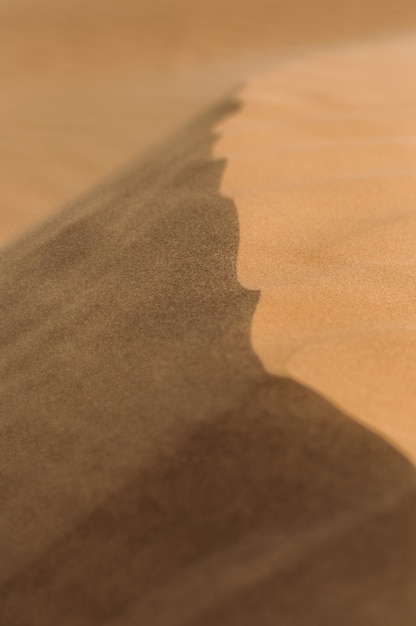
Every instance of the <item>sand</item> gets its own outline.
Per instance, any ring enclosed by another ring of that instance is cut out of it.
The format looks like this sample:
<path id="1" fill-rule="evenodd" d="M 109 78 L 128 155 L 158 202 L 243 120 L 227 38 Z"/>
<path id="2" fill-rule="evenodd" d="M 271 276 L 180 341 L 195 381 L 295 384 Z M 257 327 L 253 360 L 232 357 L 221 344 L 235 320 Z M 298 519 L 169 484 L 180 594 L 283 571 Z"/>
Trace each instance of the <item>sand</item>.
<path id="1" fill-rule="evenodd" d="M 213 110 L 113 180 L 0 254 L 0 372 L 1 388 L 0 623 L 9 626 L 138 626 L 273 625 L 277 622 L 309 626 L 414 626 L 416 589 L 416 469 L 391 446 L 300 384 L 267 373 L 253 351 L 249 334 L 259 294 L 241 287 L 236 272 L 239 233 L 237 207 L 219 191 L 227 163 L 213 157 L 220 120 L 236 111 L 233 101 Z"/>
<path id="2" fill-rule="evenodd" d="M 152 145 L 156 144 L 250 75 L 273 65 L 283 56 L 326 44 L 416 27 L 416 13 L 413 0 L 403 0 L 393 3 L 383 0 L 341 0 L 335 8 L 330 0 L 305 1 L 301 4 L 284 0 L 264 0 L 244 2 L 233 0 L 141 0 L 137 2 L 130 0 L 63 0 L 58 3 L 47 0 L 0 0 L 0 245 L 6 243 L 81 194 Z"/>
<path id="3" fill-rule="evenodd" d="M 288 57 L 309 55 L 312 48 L 414 27 L 415 3 L 366 0 L 334 3 L 327 0 L 303 4 L 260 0 L 256 3 L 188 1 L 118 2 L 1 0 L 2 141 L 0 288 L 0 624 L 15 626 L 271 626 L 414 626 L 416 611 L 416 470 L 395 441 L 354 414 L 308 379 L 313 369 L 325 383 L 329 374 L 316 366 L 317 356 L 302 353 L 295 374 L 276 375 L 253 331 L 266 300 L 266 268 L 243 262 L 247 242 L 240 197 L 225 187 L 234 164 L 243 176 L 274 176 L 275 157 L 265 158 L 263 140 L 273 138 L 268 117 L 264 114 L 265 134 L 257 133 L 258 150 L 252 150 L 253 133 L 247 135 L 251 161 L 217 158 L 227 129 L 239 118 L 241 102 L 232 95 L 190 124 L 188 117 L 222 93 L 233 94 L 236 83 L 277 64 L 294 85 Z M 358 174 L 369 162 L 375 169 L 390 172 L 392 160 L 403 174 L 390 198 L 409 202 L 407 171 L 414 151 L 398 142 L 387 151 L 368 147 L 353 158 Z M 294 185 L 316 173 L 317 158 L 300 160 L 297 147 L 281 164 Z M 349 130 L 334 119 L 340 142 L 324 171 L 339 177 L 351 164 L 342 145 Z M 413 234 L 398 222 L 390 245 Z M 410 119 L 402 113 L 389 120 L 407 133 Z M 281 341 L 268 343 L 272 359 L 280 357 Z M 281 248 L 303 234 L 307 246 L 310 233 L 297 229 Z M 136 159 L 132 156 L 160 139 L 161 144 Z M 162 138 L 184 120 L 186 126 L 168 140 Z M 409 307 L 405 288 L 399 303 Z M 367 348 L 373 356 L 375 348 L 367 335 Z M 366 117 L 362 126 L 378 131 Z M 313 320 L 321 320 L 318 300 Z M 336 201 L 349 194 L 347 183 Z M 355 354 L 350 344 L 340 353 Z M 367 385 L 373 375 L 362 370 Z M 260 199 L 258 180 L 252 192 Z M 267 223 L 257 233 L 267 235 Z"/>
<path id="4" fill-rule="evenodd" d="M 269 372 L 297 380 L 319 392 L 353 417 L 385 437 L 416 463 L 416 299 L 415 295 L 416 261 L 415 245 L 416 229 L 416 93 L 413 80 L 416 61 L 416 39 L 405 38 L 371 45 L 353 46 L 288 64 L 246 86 L 241 95 L 242 109 L 218 127 L 221 134 L 215 153 L 228 161 L 221 189 L 237 203 L 240 227 L 238 275 L 243 287 L 260 290 L 261 296 L 253 319 L 251 333 L 253 348 Z"/>

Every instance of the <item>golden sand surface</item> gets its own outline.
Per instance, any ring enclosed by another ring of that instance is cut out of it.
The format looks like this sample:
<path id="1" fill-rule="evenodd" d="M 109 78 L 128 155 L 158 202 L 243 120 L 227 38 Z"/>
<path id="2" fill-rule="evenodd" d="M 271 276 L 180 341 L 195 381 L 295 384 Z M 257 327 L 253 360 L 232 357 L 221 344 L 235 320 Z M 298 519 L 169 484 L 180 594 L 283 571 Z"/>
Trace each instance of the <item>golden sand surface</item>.
<path id="1" fill-rule="evenodd" d="M 73 199 L 140 152 L 163 138 L 251 73 L 267 66 L 283 55 L 320 45 L 410 28 L 416 24 L 416 10 L 413 0 L 403 0 L 393 3 L 382 0 L 343 0 L 335 5 L 328 0 L 298 3 L 281 0 L 238 1 L 234 0 L 158 0 L 148 1 L 70 0 L 54 3 L 49 0 L 0 0 L 0 243 L 6 242 L 62 205 Z"/>
<path id="2" fill-rule="evenodd" d="M 221 190 L 235 200 L 239 216 L 240 238 L 237 276 L 244 287 L 261 291 L 251 330 L 253 348 L 269 372 L 293 378 L 318 392 L 351 416 L 383 436 L 416 463 L 416 190 L 416 93 L 414 74 L 416 63 L 416 38 L 404 38 L 393 41 L 349 47 L 283 65 L 272 73 L 252 81 L 241 93 L 242 109 L 221 124 L 216 154 L 228 160 Z"/>

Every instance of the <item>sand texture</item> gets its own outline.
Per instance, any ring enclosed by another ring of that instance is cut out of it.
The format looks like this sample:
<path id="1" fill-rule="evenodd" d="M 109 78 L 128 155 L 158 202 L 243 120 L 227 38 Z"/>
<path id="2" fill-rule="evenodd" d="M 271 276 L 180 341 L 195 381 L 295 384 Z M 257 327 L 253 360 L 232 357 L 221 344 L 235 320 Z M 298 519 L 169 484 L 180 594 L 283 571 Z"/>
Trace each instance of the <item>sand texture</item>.
<path id="1" fill-rule="evenodd" d="M 109 184 L 1 254 L 1 308 L 2 506 L 0 512 L 0 623 L 15 626 L 89 625 L 274 624 L 361 626 L 412 626 L 416 607 L 416 473 L 414 467 L 386 443 L 301 384 L 265 373 L 250 344 L 252 318 L 259 296 L 238 284 L 236 266 L 239 235 L 236 206 L 219 192 L 226 163 L 213 157 L 219 119 L 236 111 L 237 104 L 231 102 L 210 113 Z"/>
<path id="2" fill-rule="evenodd" d="M 215 153 L 228 160 L 221 190 L 236 201 L 241 229 L 237 276 L 244 287 L 261 291 L 251 330 L 253 348 L 269 372 L 289 376 L 311 387 L 372 429 L 381 434 L 416 462 L 416 91 L 413 80 L 416 66 L 416 38 L 404 38 L 397 41 L 352 47 L 287 64 L 263 78 L 252 81 L 241 93 L 241 109 L 218 128 L 221 135 Z"/>

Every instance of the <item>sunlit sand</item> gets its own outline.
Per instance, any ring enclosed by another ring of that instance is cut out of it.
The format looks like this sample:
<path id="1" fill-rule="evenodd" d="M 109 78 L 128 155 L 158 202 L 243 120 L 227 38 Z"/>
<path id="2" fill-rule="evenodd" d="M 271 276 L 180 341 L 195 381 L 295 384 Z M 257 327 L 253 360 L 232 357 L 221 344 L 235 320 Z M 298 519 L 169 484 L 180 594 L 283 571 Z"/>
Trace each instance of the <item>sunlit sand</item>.
<path id="1" fill-rule="evenodd" d="M 416 39 L 403 40 L 332 51 L 284 65 L 272 73 L 251 82 L 241 93 L 241 110 L 220 125 L 216 154 L 228 160 L 221 190 L 236 202 L 240 224 L 238 274 L 241 284 L 262 294 L 252 322 L 252 344 L 268 372 L 294 378 L 322 394 L 356 419 L 385 437 L 416 463 L 416 192 L 416 92 L 413 79 L 416 60 Z"/>

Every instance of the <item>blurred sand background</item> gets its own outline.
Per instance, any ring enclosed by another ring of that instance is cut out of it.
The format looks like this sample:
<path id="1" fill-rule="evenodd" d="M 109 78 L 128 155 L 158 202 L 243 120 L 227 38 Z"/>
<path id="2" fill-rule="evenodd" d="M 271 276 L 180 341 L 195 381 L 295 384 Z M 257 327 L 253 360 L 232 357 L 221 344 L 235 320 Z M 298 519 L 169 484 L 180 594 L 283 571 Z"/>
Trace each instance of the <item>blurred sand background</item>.
<path id="1" fill-rule="evenodd" d="M 127 161 L 161 139 L 253 73 L 275 64 L 277 59 L 322 45 L 412 30 L 416 25 L 416 6 L 413 0 L 388 1 L 382 0 L 319 0 L 315 1 L 273 0 L 242 1 L 238 0 L 143 0 L 136 2 L 129 0 L 63 0 L 57 3 L 46 0 L 0 0 L 0 244 L 8 241 L 84 191 Z"/>

